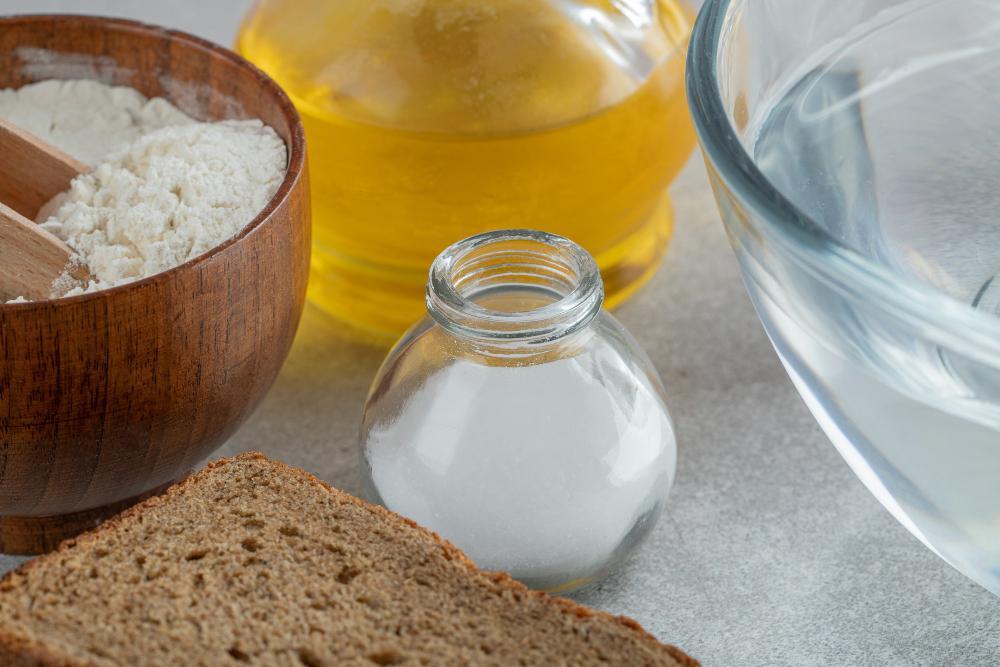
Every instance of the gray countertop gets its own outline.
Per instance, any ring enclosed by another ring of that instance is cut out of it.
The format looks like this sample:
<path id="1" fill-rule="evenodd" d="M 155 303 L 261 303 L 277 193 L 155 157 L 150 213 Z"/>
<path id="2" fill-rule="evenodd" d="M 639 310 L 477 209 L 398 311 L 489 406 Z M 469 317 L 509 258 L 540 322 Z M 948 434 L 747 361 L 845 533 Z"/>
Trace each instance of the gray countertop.
<path id="1" fill-rule="evenodd" d="M 677 479 L 666 514 L 623 571 L 575 597 L 590 606 L 634 617 L 660 639 L 679 645 L 707 665 L 1000 665 L 1000 601 L 946 565 L 895 522 L 853 475 L 815 423 L 786 376 L 750 306 L 716 212 L 700 160 L 694 159 L 673 188 L 678 228 L 665 265 L 648 287 L 616 313 L 651 354 L 667 388 L 680 443 Z M 254 416 L 217 455 L 221 456 L 253 448 L 307 469 L 349 492 L 357 489 L 356 431 L 363 398 L 384 352 L 339 337 L 336 322 L 308 307 L 294 349 L 274 388 Z M 0 13 L 67 11 L 126 16 L 184 29 L 229 45 L 248 0 L 168 2 L 0 0 Z M 0 573 L 20 560 L 0 556 Z"/>

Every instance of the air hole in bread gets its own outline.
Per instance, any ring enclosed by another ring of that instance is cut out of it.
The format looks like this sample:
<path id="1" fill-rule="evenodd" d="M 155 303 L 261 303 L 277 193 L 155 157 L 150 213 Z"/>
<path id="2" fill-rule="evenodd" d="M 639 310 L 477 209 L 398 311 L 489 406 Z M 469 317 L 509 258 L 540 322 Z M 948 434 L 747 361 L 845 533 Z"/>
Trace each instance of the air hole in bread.
<path id="1" fill-rule="evenodd" d="M 359 575 L 361 574 L 361 570 L 355 566 L 347 565 L 342 568 L 335 578 L 340 584 L 348 584 Z"/>
<path id="2" fill-rule="evenodd" d="M 240 662 L 246 663 L 250 662 L 250 656 L 246 653 L 237 647 L 233 646 L 228 649 L 227 653 L 234 659 Z"/>
<path id="3" fill-rule="evenodd" d="M 245 550 L 253 553 L 259 551 L 263 546 L 261 542 L 255 538 L 251 537 L 242 540 L 241 543 L 242 548 Z"/>

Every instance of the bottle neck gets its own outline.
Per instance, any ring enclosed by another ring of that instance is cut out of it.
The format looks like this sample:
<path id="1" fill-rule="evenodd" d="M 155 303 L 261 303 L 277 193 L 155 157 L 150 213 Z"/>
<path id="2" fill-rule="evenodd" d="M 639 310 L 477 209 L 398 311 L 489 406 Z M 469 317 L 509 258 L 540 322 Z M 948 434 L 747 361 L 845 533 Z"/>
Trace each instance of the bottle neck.
<path id="1" fill-rule="evenodd" d="M 429 313 L 439 325 L 456 337 L 493 347 L 508 348 L 538 347 L 556 342 L 587 327 L 600 311 L 603 301 L 603 284 L 594 259 L 579 245 L 560 236 L 532 230 L 505 230 L 481 234 L 456 243 L 440 254 L 431 267 L 426 300 Z"/>

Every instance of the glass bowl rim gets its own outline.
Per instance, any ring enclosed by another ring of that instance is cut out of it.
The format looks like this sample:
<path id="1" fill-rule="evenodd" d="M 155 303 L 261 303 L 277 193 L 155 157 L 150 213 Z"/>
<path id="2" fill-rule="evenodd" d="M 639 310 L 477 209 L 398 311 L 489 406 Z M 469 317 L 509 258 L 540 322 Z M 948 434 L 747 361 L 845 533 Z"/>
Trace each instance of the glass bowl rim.
<path id="1" fill-rule="evenodd" d="M 964 348 L 973 345 L 977 351 L 988 353 L 1000 366 L 1000 318 L 986 314 L 916 280 L 899 275 L 872 261 L 839 241 L 780 192 L 754 163 L 732 124 L 721 95 L 718 72 L 718 52 L 727 35 L 729 10 L 744 5 L 748 0 L 706 0 L 700 12 L 691 36 L 687 64 L 687 89 L 689 105 L 701 147 L 719 176 L 743 204 L 757 212 L 751 223 L 766 227 L 803 260 L 814 265 L 821 263 L 831 273 L 879 305 L 950 346 Z"/>

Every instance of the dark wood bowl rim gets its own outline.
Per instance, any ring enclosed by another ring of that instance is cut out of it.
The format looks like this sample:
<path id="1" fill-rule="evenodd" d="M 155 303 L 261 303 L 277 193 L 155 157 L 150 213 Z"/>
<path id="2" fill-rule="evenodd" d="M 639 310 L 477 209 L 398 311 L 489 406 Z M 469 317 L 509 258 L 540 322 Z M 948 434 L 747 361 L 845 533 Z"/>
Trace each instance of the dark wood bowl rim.
<path id="1" fill-rule="evenodd" d="M 235 52 L 210 41 L 185 32 L 129 19 L 88 15 L 62 14 L 26 14 L 0 16 L 0 30 L 15 29 L 23 24 L 49 22 L 68 22 L 116 29 L 123 32 L 135 32 L 165 37 L 170 41 L 183 43 L 192 48 L 210 51 L 240 67 L 252 71 L 278 104 L 291 129 L 291 143 L 287 147 L 287 161 L 285 177 L 278 189 L 263 209 L 237 234 L 221 244 L 182 264 L 162 272 L 120 286 L 74 296 L 23 303 L 0 303 L 0 311 L 16 312 L 40 308 L 71 306 L 89 300 L 110 299 L 128 290 L 160 281 L 170 280 L 174 274 L 187 270 L 200 263 L 206 261 L 249 236 L 269 220 L 275 209 L 285 201 L 302 172 L 305 164 L 305 137 L 299 114 L 283 89 L 264 72 Z"/>

